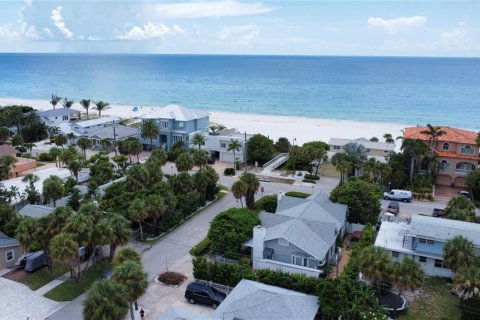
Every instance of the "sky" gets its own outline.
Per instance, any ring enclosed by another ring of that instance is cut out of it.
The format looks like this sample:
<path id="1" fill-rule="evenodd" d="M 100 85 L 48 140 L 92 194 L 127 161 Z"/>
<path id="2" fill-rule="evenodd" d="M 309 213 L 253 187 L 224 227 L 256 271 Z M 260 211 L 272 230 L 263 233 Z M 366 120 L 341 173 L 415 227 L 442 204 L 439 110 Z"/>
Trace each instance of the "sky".
<path id="1" fill-rule="evenodd" d="M 480 1 L 433 0 L 421 1 L 340 1 L 250 1 L 228 0 L 160 1 L 18 1 L 0 0 L 0 52 L 65 53 L 177 54 L 240 54 L 401 56 L 480 57 Z"/>

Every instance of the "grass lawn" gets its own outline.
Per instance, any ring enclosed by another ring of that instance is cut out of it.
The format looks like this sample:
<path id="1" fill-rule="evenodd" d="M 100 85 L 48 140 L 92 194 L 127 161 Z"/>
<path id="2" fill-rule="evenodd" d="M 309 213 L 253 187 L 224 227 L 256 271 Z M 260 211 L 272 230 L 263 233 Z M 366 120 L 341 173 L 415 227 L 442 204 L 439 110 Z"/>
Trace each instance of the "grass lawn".
<path id="1" fill-rule="evenodd" d="M 73 278 L 68 280 L 56 287 L 51 290 L 44 295 L 47 298 L 57 301 L 70 301 L 74 299 L 84 292 L 88 290 L 94 282 L 100 278 L 103 273 L 111 268 L 109 263 L 105 262 L 99 265 L 98 265 L 96 271 L 92 266 L 88 269 L 85 276 L 83 280 L 77 283 Z"/>
<path id="2" fill-rule="evenodd" d="M 461 319 L 461 312 L 459 308 L 459 299 L 457 296 L 450 293 L 451 288 L 448 284 L 447 280 L 439 278 L 427 278 L 424 287 L 423 286 L 424 293 L 422 297 L 409 305 L 408 311 L 400 316 L 399 319 L 404 320 L 430 319 L 441 320 L 454 320 Z"/>
<path id="3" fill-rule="evenodd" d="M 50 274 L 47 267 L 43 267 L 43 268 L 32 273 L 28 273 L 22 282 L 27 285 L 33 290 L 36 290 L 41 287 L 55 279 L 68 272 L 68 268 L 65 264 L 55 263 L 53 265 L 53 272 L 54 273 Z"/>

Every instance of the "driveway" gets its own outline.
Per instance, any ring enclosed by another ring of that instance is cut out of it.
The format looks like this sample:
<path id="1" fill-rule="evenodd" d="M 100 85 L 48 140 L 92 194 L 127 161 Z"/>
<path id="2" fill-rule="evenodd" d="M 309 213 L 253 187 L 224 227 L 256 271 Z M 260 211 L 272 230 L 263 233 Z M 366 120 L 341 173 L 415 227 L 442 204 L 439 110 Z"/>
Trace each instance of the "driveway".
<path id="1" fill-rule="evenodd" d="M 399 203 L 400 207 L 400 212 L 398 216 L 404 218 L 408 218 L 414 215 L 422 214 L 423 215 L 432 215 L 434 208 L 444 209 L 447 203 L 447 200 L 436 200 L 431 202 L 429 201 L 420 201 L 414 200 L 410 203 L 405 203 L 401 202 Z M 381 200 L 382 205 L 382 209 L 386 209 L 390 201 L 385 200 Z"/>
<path id="2" fill-rule="evenodd" d="M 52 301 L 33 291 L 27 286 L 17 282 L 0 277 L 0 311 L 0 320 L 16 320 L 20 319 L 39 320 L 43 320 L 49 314 L 62 306 L 64 304 L 58 302 Z"/>

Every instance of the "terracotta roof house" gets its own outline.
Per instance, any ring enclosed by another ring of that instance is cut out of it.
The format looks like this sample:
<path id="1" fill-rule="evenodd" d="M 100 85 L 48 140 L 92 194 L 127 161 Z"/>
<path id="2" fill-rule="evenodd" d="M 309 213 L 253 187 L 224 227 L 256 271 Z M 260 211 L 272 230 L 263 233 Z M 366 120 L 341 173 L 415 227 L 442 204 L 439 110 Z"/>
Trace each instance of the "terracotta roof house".
<path id="1" fill-rule="evenodd" d="M 446 131 L 445 135 L 439 137 L 438 141 L 434 147 L 434 151 L 440 164 L 440 169 L 437 180 L 437 184 L 461 187 L 465 187 L 465 176 L 479 165 L 480 158 L 479 155 L 479 148 L 476 144 L 477 133 L 472 131 L 455 128 L 440 126 L 441 130 Z M 420 139 L 429 145 L 429 136 L 421 133 L 421 132 L 429 129 L 426 127 L 411 127 L 405 129 L 403 139 Z"/>
<path id="2" fill-rule="evenodd" d="M 5 145 L 0 145 L 0 158 L 8 155 L 14 157 L 16 160 L 15 164 L 14 164 L 10 174 L 10 178 L 21 176 L 26 171 L 36 168 L 36 160 L 18 157 L 16 155 L 19 151 L 9 145 Z"/>

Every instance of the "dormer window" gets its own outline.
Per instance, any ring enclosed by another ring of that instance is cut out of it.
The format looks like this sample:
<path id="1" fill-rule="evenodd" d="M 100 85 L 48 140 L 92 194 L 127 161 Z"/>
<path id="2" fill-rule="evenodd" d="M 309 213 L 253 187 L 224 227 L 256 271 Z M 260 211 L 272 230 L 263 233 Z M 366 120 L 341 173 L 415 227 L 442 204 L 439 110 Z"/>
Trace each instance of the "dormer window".
<path id="1" fill-rule="evenodd" d="M 447 151 L 449 150 L 449 143 L 443 143 L 442 150 Z"/>

